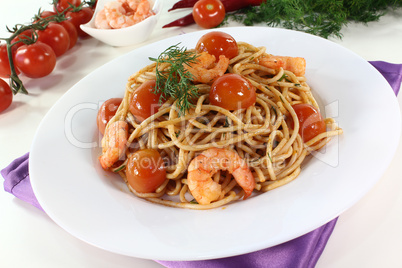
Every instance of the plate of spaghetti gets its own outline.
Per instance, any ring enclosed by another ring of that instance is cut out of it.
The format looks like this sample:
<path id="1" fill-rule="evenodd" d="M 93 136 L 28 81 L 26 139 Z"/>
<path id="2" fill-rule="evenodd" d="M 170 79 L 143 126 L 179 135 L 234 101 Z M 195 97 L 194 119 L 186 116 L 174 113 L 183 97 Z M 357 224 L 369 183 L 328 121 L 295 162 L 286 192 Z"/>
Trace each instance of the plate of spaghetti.
<path id="1" fill-rule="evenodd" d="M 41 123 L 32 146 L 30 157 L 30 172 L 33 189 L 44 210 L 59 225 L 77 238 L 108 251 L 134 257 L 163 260 L 195 260 L 225 257 L 251 252 L 282 243 L 311 231 L 336 217 L 355 203 L 375 184 L 390 163 L 399 139 L 400 123 L 385 142 L 373 122 L 380 121 L 386 124 L 400 121 L 399 108 L 392 91 L 384 78 L 366 60 L 327 40 L 300 32 L 262 27 L 236 27 L 197 32 L 167 39 L 135 50 L 104 65 L 79 82 L 56 103 Z M 50 129 L 55 133 L 50 139 L 47 133 Z"/>

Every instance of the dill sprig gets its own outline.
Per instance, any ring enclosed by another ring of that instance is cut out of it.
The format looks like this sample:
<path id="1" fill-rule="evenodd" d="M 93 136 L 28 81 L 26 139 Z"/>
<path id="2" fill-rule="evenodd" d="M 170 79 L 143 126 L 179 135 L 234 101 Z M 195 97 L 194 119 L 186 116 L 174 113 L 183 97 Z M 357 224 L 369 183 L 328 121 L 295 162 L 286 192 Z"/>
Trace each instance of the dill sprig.
<path id="1" fill-rule="evenodd" d="M 196 62 L 197 55 L 195 52 L 189 51 L 184 47 L 179 47 L 179 43 L 168 48 L 159 55 L 157 59 L 150 57 L 149 59 L 156 62 L 156 84 L 155 93 L 161 93 L 161 100 L 169 96 L 177 100 L 177 107 L 179 110 L 179 116 L 184 115 L 188 109 L 195 105 L 190 101 L 198 97 L 198 89 L 192 82 L 193 75 L 186 70 L 184 66 Z M 160 65 L 167 62 L 170 66 L 166 69 L 160 70 Z"/>
<path id="2" fill-rule="evenodd" d="M 331 36 L 342 38 L 341 29 L 351 21 L 365 23 L 376 21 L 382 16 L 391 8 L 397 8 L 402 7 L 402 0 L 267 0 L 259 6 L 251 6 L 237 11 L 233 13 L 227 14 L 225 22 L 223 24 L 227 23 L 227 19 L 232 19 L 245 25 L 250 26 L 259 23 L 265 23 L 269 26 L 274 27 L 278 26 L 289 29 L 301 31 L 327 38 Z"/>

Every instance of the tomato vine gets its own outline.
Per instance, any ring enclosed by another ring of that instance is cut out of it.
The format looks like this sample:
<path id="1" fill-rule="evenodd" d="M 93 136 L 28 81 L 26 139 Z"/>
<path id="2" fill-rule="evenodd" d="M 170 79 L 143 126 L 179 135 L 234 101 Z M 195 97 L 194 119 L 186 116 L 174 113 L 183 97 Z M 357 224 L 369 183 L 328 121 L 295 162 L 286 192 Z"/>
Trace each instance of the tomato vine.
<path id="1" fill-rule="evenodd" d="M 46 29 L 51 22 L 59 23 L 70 19 L 66 17 L 67 12 L 79 12 L 84 8 L 93 8 L 96 6 L 97 0 L 83 0 L 85 1 L 78 0 L 79 5 L 74 5 L 69 2 L 72 0 L 53 0 L 54 15 L 44 17 L 40 16 L 42 12 L 40 8 L 39 11 L 32 19 L 31 24 L 16 24 L 11 30 L 7 25 L 6 28 L 11 35 L 5 38 L 0 38 L 0 40 L 5 41 L 7 56 L 10 67 L 10 77 L 9 75 L 11 89 L 14 95 L 18 93 L 29 94 L 18 74 L 14 60 L 14 53 L 17 47 L 24 45 L 31 45 L 38 41 L 38 35 L 37 31 L 42 31 Z M 62 9 L 58 8 L 58 3 L 62 1 L 68 5 Z"/>

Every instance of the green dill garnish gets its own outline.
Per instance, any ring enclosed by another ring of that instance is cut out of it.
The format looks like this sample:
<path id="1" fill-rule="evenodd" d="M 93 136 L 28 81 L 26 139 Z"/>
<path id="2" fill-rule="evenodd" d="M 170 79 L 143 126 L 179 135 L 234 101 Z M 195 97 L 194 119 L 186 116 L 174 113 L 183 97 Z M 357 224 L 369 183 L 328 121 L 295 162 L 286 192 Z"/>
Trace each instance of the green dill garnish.
<path id="1" fill-rule="evenodd" d="M 269 153 L 267 155 L 271 163 L 273 163 L 273 162 Z"/>
<path id="2" fill-rule="evenodd" d="M 364 23 L 376 21 L 388 11 L 402 6 L 402 1 L 398 0 L 267 0 L 259 6 L 250 6 L 232 13 L 228 13 L 222 25 L 226 24 L 228 19 L 231 19 L 249 26 L 259 23 L 265 23 L 269 26 L 273 27 L 278 26 L 289 29 L 301 31 L 327 38 L 331 36 L 342 38 L 341 29 L 350 22 L 357 22 Z"/>
<path id="3" fill-rule="evenodd" d="M 228 118 L 229 117 L 225 116 L 225 120 L 224 127 L 229 127 L 230 125 L 229 120 L 228 122 Z"/>
<path id="4" fill-rule="evenodd" d="M 284 73 L 280 79 L 278 80 L 280 81 L 284 80 L 288 82 L 290 82 L 292 81 L 288 79 L 288 75 Z"/>
<path id="5" fill-rule="evenodd" d="M 113 172 L 117 173 L 125 168 L 126 168 L 126 164 L 125 166 L 124 164 L 120 166 L 113 170 Z"/>
<path id="6" fill-rule="evenodd" d="M 274 106 L 271 105 L 271 109 L 272 107 L 274 114 L 275 112 L 275 116 L 277 116 L 277 112 Z"/>
<path id="7" fill-rule="evenodd" d="M 192 78 L 192 74 L 185 69 L 184 66 L 196 62 L 197 54 L 194 52 L 189 51 L 184 47 L 179 48 L 178 44 L 169 47 L 159 55 L 157 59 L 150 57 L 149 59 L 156 62 L 156 84 L 155 93 L 162 93 L 160 101 L 161 101 L 168 96 L 177 100 L 177 107 L 179 110 L 179 115 L 184 115 L 188 109 L 195 105 L 190 100 L 198 97 L 198 88 L 191 82 Z M 171 65 L 168 69 L 160 71 L 158 67 L 163 63 L 167 63 Z"/>
<path id="8" fill-rule="evenodd" d="M 194 199 L 189 202 L 191 204 L 200 204 Z"/>

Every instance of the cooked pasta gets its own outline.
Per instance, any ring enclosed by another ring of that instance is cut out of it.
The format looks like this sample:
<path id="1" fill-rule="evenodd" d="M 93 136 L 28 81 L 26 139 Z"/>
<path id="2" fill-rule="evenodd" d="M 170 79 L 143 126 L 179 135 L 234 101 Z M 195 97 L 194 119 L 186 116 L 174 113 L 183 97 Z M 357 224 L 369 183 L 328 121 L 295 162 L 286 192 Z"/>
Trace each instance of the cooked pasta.
<path id="1" fill-rule="evenodd" d="M 230 110 L 211 104 L 209 97 L 212 83 L 194 83 L 200 96 L 194 102 L 194 106 L 182 114 L 177 106 L 177 100 L 170 98 L 163 103 L 155 113 L 141 122 L 129 110 L 132 93 L 145 82 L 156 79 L 156 66 L 160 72 L 168 70 L 171 66 L 167 63 L 160 64 L 152 63 L 129 77 L 124 97 L 115 115 L 109 122 L 107 127 L 118 121 L 126 121 L 128 134 L 123 157 L 109 168 L 120 174 L 131 191 L 137 196 L 156 203 L 174 207 L 197 209 L 207 209 L 219 207 L 240 199 L 247 194 L 245 189 L 251 186 L 242 186 L 238 184 L 241 179 L 234 178 L 236 172 L 242 168 L 241 174 L 249 170 L 253 180 L 252 189 L 254 195 L 269 191 L 286 184 L 297 178 L 301 171 L 301 166 L 306 157 L 311 151 L 321 149 L 334 135 L 339 135 L 342 131 L 331 118 L 325 118 L 326 131 L 305 142 L 299 133 L 300 126 L 293 105 L 301 103 L 306 103 L 320 109 L 304 76 L 296 76 L 290 67 L 276 68 L 268 68 L 269 64 L 261 64 L 262 61 L 270 58 L 274 63 L 287 57 L 276 58 L 266 52 L 266 47 L 255 47 L 248 43 L 238 42 L 239 54 L 230 60 L 226 72 L 237 74 L 247 79 L 255 89 L 256 93 L 255 103 L 247 108 Z M 189 167 L 193 159 L 207 151 L 211 152 L 219 148 L 225 148 L 220 152 L 228 157 L 225 161 L 232 161 L 238 156 L 241 163 L 231 171 L 229 167 L 211 171 L 213 185 L 219 184 L 220 194 L 213 200 L 204 204 L 195 200 L 195 195 L 189 190 Z M 162 183 L 152 192 L 142 193 L 138 192 L 128 183 L 126 172 L 129 156 L 135 152 L 147 148 L 156 149 L 162 158 L 166 176 Z M 102 142 L 103 149 L 108 148 L 108 141 L 105 137 Z"/>

